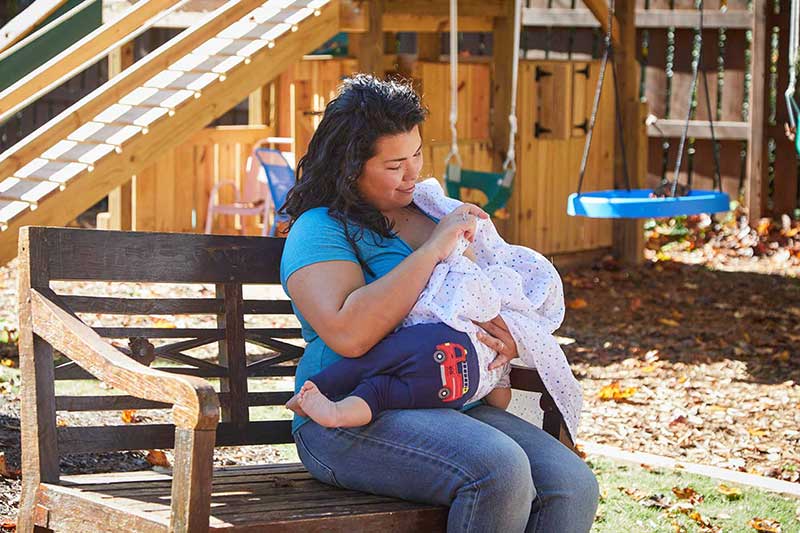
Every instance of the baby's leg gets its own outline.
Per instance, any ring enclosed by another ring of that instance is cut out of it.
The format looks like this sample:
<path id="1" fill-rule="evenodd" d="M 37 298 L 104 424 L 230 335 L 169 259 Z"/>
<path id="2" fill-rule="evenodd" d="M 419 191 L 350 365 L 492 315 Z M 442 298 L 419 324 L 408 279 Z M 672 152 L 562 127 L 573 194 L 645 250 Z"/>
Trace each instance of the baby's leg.
<path id="1" fill-rule="evenodd" d="M 401 379 L 388 375 L 378 375 L 366 379 L 358 385 L 351 395 L 339 401 L 332 401 L 326 397 L 312 381 L 306 381 L 298 394 L 298 403 L 305 415 L 324 427 L 356 427 L 366 425 L 380 412 L 387 409 L 413 408 L 413 398 L 409 385 Z"/>
<path id="2" fill-rule="evenodd" d="M 511 387 L 497 387 L 490 391 L 485 398 L 487 404 L 491 406 L 505 410 L 510 403 L 512 395 Z"/>
<path id="3" fill-rule="evenodd" d="M 349 396 L 339 401 L 333 402 L 325 396 L 312 381 L 306 381 L 296 396 L 298 405 L 302 412 L 302 416 L 307 416 L 323 427 L 356 427 L 368 424 L 372 418 L 372 412 L 367 402 L 357 396 Z"/>

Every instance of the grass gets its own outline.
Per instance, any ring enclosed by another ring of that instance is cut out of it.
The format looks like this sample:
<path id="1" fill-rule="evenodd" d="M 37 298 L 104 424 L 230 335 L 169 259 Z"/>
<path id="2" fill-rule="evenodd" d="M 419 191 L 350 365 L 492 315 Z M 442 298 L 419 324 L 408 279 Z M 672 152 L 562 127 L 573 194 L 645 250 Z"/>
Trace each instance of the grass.
<path id="1" fill-rule="evenodd" d="M 649 470 L 617 463 L 598 457 L 590 457 L 588 461 L 600 482 L 601 500 L 592 533 L 644 532 L 651 533 L 704 533 L 716 531 L 729 533 L 780 531 L 784 533 L 800 533 L 800 501 L 752 488 L 727 484 L 742 492 L 738 498 L 730 499 L 718 490 L 720 484 L 717 480 L 676 470 L 658 469 Z M 687 499 L 680 500 L 673 492 L 673 487 L 681 489 L 690 487 L 704 499 L 692 505 Z M 750 523 L 755 518 L 776 520 L 780 525 L 780 529 L 756 529 Z M 659 509 L 657 502 L 668 507 Z M 698 520 L 711 525 L 703 527 Z"/>

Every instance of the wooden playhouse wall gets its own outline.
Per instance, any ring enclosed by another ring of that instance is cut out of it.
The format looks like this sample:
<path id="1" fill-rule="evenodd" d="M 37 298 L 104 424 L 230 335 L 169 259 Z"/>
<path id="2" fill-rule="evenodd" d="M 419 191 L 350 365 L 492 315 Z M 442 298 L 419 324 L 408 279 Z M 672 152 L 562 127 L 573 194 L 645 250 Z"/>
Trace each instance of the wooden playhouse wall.
<path id="1" fill-rule="evenodd" d="M 518 98 L 518 172 L 509 209 L 511 218 L 499 223 L 508 241 L 529 246 L 549 255 L 605 249 L 611 245 L 611 225 L 606 221 L 570 218 L 565 213 L 566 198 L 575 188 L 585 132 L 576 126 L 588 120 L 597 73 L 598 62 L 522 61 Z M 133 180 L 133 226 L 135 230 L 196 232 L 203 230 L 209 193 L 215 184 L 229 179 L 241 186 L 246 158 L 256 140 L 272 135 L 294 138 L 296 159 L 302 156 L 328 102 L 333 98 L 341 78 L 356 70 L 355 60 L 347 58 L 303 60 L 274 82 L 274 123 L 267 126 L 226 126 L 204 129 Z M 491 71 L 487 62 L 463 63 L 459 69 L 459 150 L 465 167 L 487 171 L 494 170 L 494 151 L 490 138 Z M 424 165 L 421 176 L 444 177 L 444 161 L 450 148 L 449 111 L 449 67 L 445 62 L 418 62 L 411 75 L 431 114 L 422 128 Z M 613 157 L 612 94 L 609 88 L 604 95 L 585 185 L 587 189 L 611 186 Z M 244 233 L 257 234 L 260 230 L 251 217 L 218 216 L 213 224 L 215 233 L 237 233 L 244 223 Z M 232 188 L 224 188 L 219 195 L 222 202 L 233 201 Z M 542 133 L 535 135 L 537 122 Z M 535 79 L 539 68 L 540 80 Z"/>

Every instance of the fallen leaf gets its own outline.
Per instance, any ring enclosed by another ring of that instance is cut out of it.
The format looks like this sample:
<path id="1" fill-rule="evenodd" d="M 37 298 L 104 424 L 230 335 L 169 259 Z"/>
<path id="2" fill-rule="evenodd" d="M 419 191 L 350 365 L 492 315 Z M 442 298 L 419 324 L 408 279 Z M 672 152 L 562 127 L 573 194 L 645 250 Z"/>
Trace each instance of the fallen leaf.
<path id="1" fill-rule="evenodd" d="M 764 429 L 756 428 L 751 428 L 748 428 L 748 432 L 751 436 L 760 437 L 767 435 L 768 432 Z"/>
<path id="2" fill-rule="evenodd" d="M 752 518 L 748 524 L 756 530 L 756 531 L 764 533 L 782 533 L 781 525 L 778 521 L 774 519 L 764 518 Z"/>
<path id="3" fill-rule="evenodd" d="M 127 424 L 132 424 L 140 422 L 142 420 L 135 414 L 137 410 L 133 409 L 122 410 L 121 419 Z"/>
<path id="4" fill-rule="evenodd" d="M 0 523 L 0 530 L 11 532 L 17 531 L 16 530 L 16 522 L 9 520 L 5 520 L 1 522 Z"/>
<path id="5" fill-rule="evenodd" d="M 12 368 L 14 367 L 14 361 L 11 359 L 5 358 L 1 360 L 0 359 L 0 364 L 7 367 Z"/>
<path id="6" fill-rule="evenodd" d="M 154 327 L 158 328 L 173 329 L 177 327 L 176 324 L 168 320 L 161 318 L 156 318 L 154 321 Z"/>
<path id="7" fill-rule="evenodd" d="M 7 463 L 4 452 L 0 452 L 0 477 L 12 479 L 16 479 L 20 477 L 20 470 L 12 468 Z"/>
<path id="8" fill-rule="evenodd" d="M 660 318 L 659 317 L 658 322 L 664 325 L 672 327 L 679 327 L 680 323 L 675 320 L 667 318 Z"/>
<path id="9" fill-rule="evenodd" d="M 633 488 L 623 487 L 618 487 L 619 490 L 633 499 L 638 502 L 646 498 L 648 496 L 643 493 L 637 489 Z"/>
<path id="10" fill-rule="evenodd" d="M 738 488 L 729 486 L 725 484 L 720 483 L 717 489 L 719 493 L 725 496 L 729 500 L 734 500 L 738 499 L 742 497 L 742 491 Z"/>
<path id="11" fill-rule="evenodd" d="M 168 459 L 166 455 L 163 451 L 157 450 L 148 450 L 148 454 L 145 458 L 150 465 L 154 466 L 169 467 L 171 466 Z"/>
<path id="12" fill-rule="evenodd" d="M 680 499 L 684 500 L 688 500 L 693 503 L 699 503 L 703 501 L 704 497 L 700 494 L 695 491 L 692 487 L 672 487 L 672 491 L 675 496 Z"/>
<path id="13" fill-rule="evenodd" d="M 637 391 L 637 387 L 629 387 L 622 389 L 617 381 L 612 382 L 612 383 L 601 388 L 598 394 L 598 398 L 605 400 L 612 400 L 617 401 L 626 399 L 632 396 Z"/>
<path id="14" fill-rule="evenodd" d="M 588 303 L 585 299 L 581 298 L 576 298 L 571 300 L 566 303 L 567 308 L 574 310 L 582 309 L 587 307 Z"/>

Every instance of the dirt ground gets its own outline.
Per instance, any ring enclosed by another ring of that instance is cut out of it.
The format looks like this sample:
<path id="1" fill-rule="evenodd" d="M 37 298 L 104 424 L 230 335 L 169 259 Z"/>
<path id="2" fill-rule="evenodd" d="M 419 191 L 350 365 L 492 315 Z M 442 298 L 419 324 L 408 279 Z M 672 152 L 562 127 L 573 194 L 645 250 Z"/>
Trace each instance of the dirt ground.
<path id="1" fill-rule="evenodd" d="M 563 276 L 568 311 L 563 327 L 557 332 L 574 371 L 584 388 L 584 408 L 580 439 L 783 479 L 800 482 L 800 330 L 800 280 L 800 244 L 794 244 L 794 221 L 746 231 L 735 219 L 724 229 L 703 231 L 704 219 L 686 221 L 691 233 L 687 239 L 683 227 L 664 225 L 649 229 L 647 261 L 637 268 L 621 269 L 611 258 Z M 13 521 L 18 506 L 19 480 L 13 478 L 19 459 L 19 400 L 14 385 L 13 368 L 0 375 L 0 450 L 6 462 L 0 477 L 0 532 L 5 518 Z M 142 452 L 63 457 L 61 466 L 64 473 L 151 468 Z M 287 460 L 287 452 L 267 446 L 223 449 L 214 457 L 217 465 Z M 16 329 L 16 275 L 13 264 L 0 269 L 0 331 Z M 130 286 L 112 291 L 116 296 L 189 296 L 183 288 Z M 101 423 L 120 414 L 85 414 L 69 414 L 85 424 Z M 98 283 L 81 289 L 82 294 L 108 293 L 109 288 Z M 208 326 L 180 317 L 165 317 L 177 326 Z M 13 367 L 17 362 L 7 345 L 0 357 Z"/>

